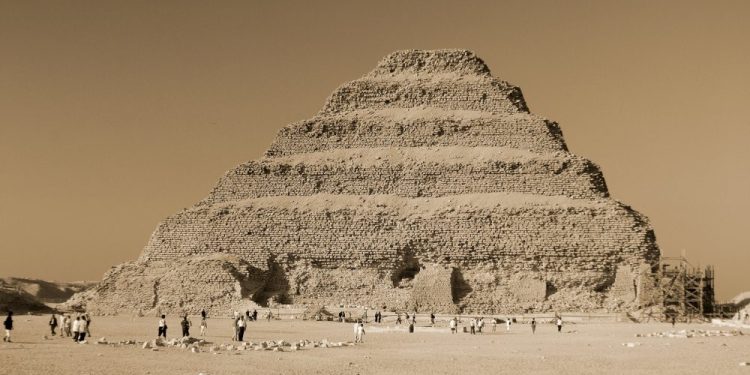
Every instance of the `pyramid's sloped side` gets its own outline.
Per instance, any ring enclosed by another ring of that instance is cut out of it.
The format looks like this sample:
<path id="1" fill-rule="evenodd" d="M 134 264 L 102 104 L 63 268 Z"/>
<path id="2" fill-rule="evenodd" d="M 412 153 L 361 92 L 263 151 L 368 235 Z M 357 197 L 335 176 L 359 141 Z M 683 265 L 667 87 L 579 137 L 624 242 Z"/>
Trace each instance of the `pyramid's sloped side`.
<path id="1" fill-rule="evenodd" d="M 357 270 L 377 273 L 382 294 L 369 296 L 365 301 L 374 305 L 388 303 L 388 291 L 398 289 L 405 264 L 416 259 L 417 266 L 436 265 L 459 270 L 473 291 L 465 296 L 457 296 L 459 304 L 472 311 L 492 310 L 500 306 L 515 310 L 528 307 L 543 308 L 546 298 L 519 304 L 513 291 L 512 279 L 522 274 L 541 278 L 551 292 L 586 294 L 586 298 L 557 307 L 601 307 L 618 266 L 625 265 L 635 272 L 659 258 L 651 229 L 641 217 L 627 208 L 608 200 L 576 200 L 559 197 L 541 198 L 534 196 L 500 193 L 471 196 L 435 198 L 405 198 L 393 196 L 368 196 L 319 195 L 307 197 L 280 197 L 253 199 L 185 211 L 166 220 L 153 235 L 141 258 L 142 262 L 165 261 L 179 257 L 223 253 L 239 256 L 259 268 L 271 269 L 269 258 L 278 263 L 278 269 L 306 269 L 311 276 L 323 268 L 328 275 L 338 275 L 324 285 L 336 284 L 336 278 L 349 279 Z M 323 290 L 317 287 L 317 277 L 290 280 L 285 296 L 292 302 L 338 303 L 341 299 L 362 298 L 359 293 L 341 287 Z"/>
<path id="2" fill-rule="evenodd" d="M 639 308 L 660 253 L 647 218 L 610 198 L 601 171 L 594 163 L 569 153 L 558 124 L 530 113 L 519 88 L 492 77 L 486 64 L 469 50 L 397 51 L 384 58 L 373 71 L 336 89 L 315 117 L 283 127 L 263 159 L 242 164 L 226 173 L 206 199 L 160 223 L 132 268 L 114 269 L 85 300 L 119 309 L 196 308 L 190 301 L 208 301 L 222 293 L 234 296 L 207 307 L 223 312 L 241 300 L 319 304 L 355 304 L 393 309 L 420 308 L 454 312 L 625 311 Z M 220 262 L 215 284 L 204 284 L 212 277 L 195 271 L 197 284 L 213 288 L 198 298 L 184 293 L 202 293 L 198 290 L 180 287 L 179 272 L 189 272 L 211 254 L 227 254 L 248 263 L 239 267 Z M 265 280 L 251 285 L 253 297 L 248 297 L 242 280 Z M 154 297 L 154 285 L 172 295 Z"/>
<path id="3" fill-rule="evenodd" d="M 599 168 L 587 160 L 567 153 L 539 154 L 521 150 L 484 147 L 438 147 L 434 148 L 375 148 L 345 149 L 258 160 L 245 163 L 225 174 L 203 203 L 212 204 L 257 197 L 326 194 L 362 195 L 379 194 L 391 194 L 410 197 L 503 192 L 516 192 L 543 195 L 562 195 L 574 198 L 600 198 L 609 196 Z"/>
<path id="4" fill-rule="evenodd" d="M 265 155 L 270 157 L 335 149 L 374 147 L 428 147 L 451 146 L 478 147 L 502 147 L 541 152 L 567 151 L 559 126 L 554 122 L 526 113 L 520 113 L 504 116 L 478 111 L 451 111 L 427 107 L 353 111 L 330 116 L 320 116 L 283 127 Z"/>

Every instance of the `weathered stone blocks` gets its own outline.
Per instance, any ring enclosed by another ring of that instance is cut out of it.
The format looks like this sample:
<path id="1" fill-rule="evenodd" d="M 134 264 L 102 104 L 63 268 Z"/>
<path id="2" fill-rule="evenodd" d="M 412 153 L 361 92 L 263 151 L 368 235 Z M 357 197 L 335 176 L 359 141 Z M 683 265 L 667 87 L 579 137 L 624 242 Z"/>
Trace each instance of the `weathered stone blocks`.
<path id="1" fill-rule="evenodd" d="M 226 173 L 205 199 L 159 223 L 138 260 L 112 269 L 97 288 L 76 298 L 78 304 L 101 312 L 228 310 L 241 303 L 294 303 L 314 306 L 348 304 L 441 312 L 534 312 L 555 310 L 626 311 L 648 302 L 649 276 L 660 254 L 647 219 L 629 207 L 610 199 L 604 177 L 595 163 L 569 153 L 558 124 L 530 113 L 519 88 L 491 76 L 485 63 L 467 50 L 435 51 L 400 51 L 386 57 L 371 73 L 336 89 L 316 116 L 284 127 L 263 158 L 242 164 Z"/>

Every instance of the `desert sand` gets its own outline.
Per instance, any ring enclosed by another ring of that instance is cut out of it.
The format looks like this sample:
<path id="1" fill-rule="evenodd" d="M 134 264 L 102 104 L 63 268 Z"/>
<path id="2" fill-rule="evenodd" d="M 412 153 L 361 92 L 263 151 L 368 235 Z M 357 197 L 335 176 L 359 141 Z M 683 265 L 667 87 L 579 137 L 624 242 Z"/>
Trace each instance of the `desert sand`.
<path id="1" fill-rule="evenodd" d="M 291 352 L 255 351 L 223 351 L 215 355 L 207 350 L 197 353 L 176 347 L 163 347 L 156 351 L 144 349 L 139 345 L 102 345 L 95 342 L 104 336 L 110 342 L 128 340 L 147 341 L 155 338 L 157 319 L 152 317 L 95 317 L 92 326 L 93 337 L 88 344 L 75 344 L 70 338 L 46 337 L 48 316 L 22 316 L 17 316 L 13 342 L 0 345 L 0 374 L 24 375 L 29 374 L 249 374 L 487 374 L 510 373 L 567 374 L 595 373 L 630 374 L 750 374 L 750 367 L 739 364 L 750 360 L 750 331 L 746 330 L 742 336 L 677 338 L 657 337 L 636 337 L 636 335 L 677 330 L 730 330 L 706 324 L 677 324 L 674 330 L 669 324 L 593 323 L 566 324 L 560 334 L 552 324 L 540 324 L 534 336 L 527 324 L 514 324 L 509 334 L 499 323 L 496 331 L 473 336 L 463 333 L 451 335 L 442 320 L 437 328 L 426 328 L 426 318 L 421 318 L 415 333 L 379 327 L 397 327 L 389 320 L 381 325 L 369 324 L 363 344 L 333 348 L 306 348 Z M 295 342 L 302 339 L 340 341 L 353 341 L 352 324 L 346 323 L 293 320 L 262 321 L 249 323 L 246 341 L 283 340 Z M 227 318 L 209 318 L 208 341 L 214 344 L 230 344 L 231 324 Z M 168 319 L 170 339 L 179 335 L 178 318 Z M 197 337 L 199 330 L 196 323 L 191 333 Z M 193 323 L 199 322 L 199 317 L 192 317 Z M 484 331 L 492 331 L 491 324 Z"/>

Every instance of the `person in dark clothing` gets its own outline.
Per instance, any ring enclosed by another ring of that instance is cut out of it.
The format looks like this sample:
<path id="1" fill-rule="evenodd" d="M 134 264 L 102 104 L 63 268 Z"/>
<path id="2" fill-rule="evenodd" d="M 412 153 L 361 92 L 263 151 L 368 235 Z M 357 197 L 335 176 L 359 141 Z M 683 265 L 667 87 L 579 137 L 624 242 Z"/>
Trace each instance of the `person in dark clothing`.
<path id="1" fill-rule="evenodd" d="M 435 314 L 433 313 L 430 314 L 431 323 L 434 327 L 435 321 Z"/>
<path id="2" fill-rule="evenodd" d="M 257 321 L 258 313 L 256 309 L 254 309 L 252 315 L 252 319 L 253 321 Z"/>
<path id="3" fill-rule="evenodd" d="M 13 329 L 13 318 L 12 320 L 13 312 L 8 310 L 8 314 L 4 322 L 5 333 L 4 342 L 11 342 L 11 332 Z"/>
<path id="4" fill-rule="evenodd" d="M 55 315 L 53 314 L 52 313 L 49 323 L 51 331 L 51 335 L 54 336 L 56 335 L 56 328 L 58 325 L 57 319 Z"/>
<path id="5" fill-rule="evenodd" d="M 244 335 L 246 328 L 246 322 L 244 317 L 239 317 L 241 318 L 237 320 L 237 329 L 238 327 L 237 336 L 237 340 L 241 342 L 244 340 Z"/>
<path id="6" fill-rule="evenodd" d="M 191 324 L 191 322 L 187 319 L 189 318 L 186 314 L 181 322 L 182 334 L 183 337 L 189 337 L 190 335 L 189 331 Z"/>
<path id="7" fill-rule="evenodd" d="M 251 314 L 249 310 L 246 310 L 245 315 L 247 320 L 250 320 L 251 318 Z"/>
<path id="8" fill-rule="evenodd" d="M 206 319 L 207 315 L 207 311 L 206 313 L 205 309 L 202 309 L 201 311 L 201 315 L 202 319 Z"/>

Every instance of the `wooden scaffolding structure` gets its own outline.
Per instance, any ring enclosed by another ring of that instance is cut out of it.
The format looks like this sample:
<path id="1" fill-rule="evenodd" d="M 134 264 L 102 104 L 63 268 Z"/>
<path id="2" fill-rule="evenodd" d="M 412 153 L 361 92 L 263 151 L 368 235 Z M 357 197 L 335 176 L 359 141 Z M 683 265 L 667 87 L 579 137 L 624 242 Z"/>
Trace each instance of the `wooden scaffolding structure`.
<path id="1" fill-rule="evenodd" d="M 658 283 L 661 294 L 661 299 L 666 319 L 670 320 L 672 316 L 688 320 L 695 319 L 700 319 L 713 312 L 714 304 L 714 269 L 710 265 L 704 268 L 692 266 L 685 257 L 672 258 L 666 257 L 661 259 L 658 279 Z"/>

